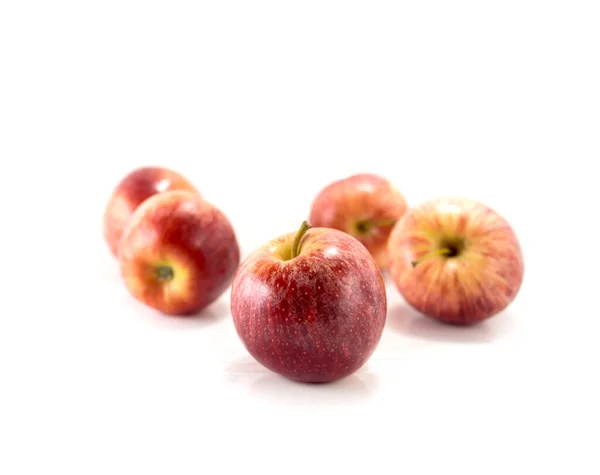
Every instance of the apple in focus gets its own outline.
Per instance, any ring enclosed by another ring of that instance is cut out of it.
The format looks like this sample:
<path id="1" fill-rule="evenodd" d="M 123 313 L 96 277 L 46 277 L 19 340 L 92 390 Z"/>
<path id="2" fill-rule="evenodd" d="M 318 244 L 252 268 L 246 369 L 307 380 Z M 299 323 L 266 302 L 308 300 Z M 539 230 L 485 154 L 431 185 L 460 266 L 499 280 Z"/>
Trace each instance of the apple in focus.
<path id="1" fill-rule="evenodd" d="M 247 256 L 238 269 L 232 284 L 231 299 L 231 310 L 236 331 L 248 352 L 261 364 L 272 371 L 293 380 L 303 382 L 329 382 L 343 378 L 357 371 L 372 355 L 382 335 L 386 318 L 386 293 L 382 274 L 368 250 L 351 236 L 335 229 L 313 228 L 305 221 L 297 233 L 288 233 L 274 239 Z"/>
<path id="2" fill-rule="evenodd" d="M 393 226 L 406 213 L 407 205 L 405 199 L 398 189 L 388 179 L 372 174 L 363 173 L 347 177 L 331 183 L 319 192 L 312 204 L 309 221 L 314 227 L 325 227 L 337 229 L 347 233 L 359 240 L 372 254 L 381 270 L 385 270 L 388 264 L 387 251 L 387 242 Z"/>
<path id="3" fill-rule="evenodd" d="M 223 212 L 197 194 L 189 191 L 175 190 L 157 194 L 144 201 L 134 213 L 124 232 L 119 249 L 119 259 L 122 276 L 130 293 L 141 302 L 165 314 L 186 315 L 196 313 L 217 299 L 227 288 L 232 280 L 240 260 L 240 251 L 233 227 Z"/>
<path id="4" fill-rule="evenodd" d="M 524 272 L 524 261 L 519 241 L 511 226 L 502 216 L 482 203 L 470 199 L 449 197 L 430 200 L 409 210 L 393 229 L 389 241 L 389 267 L 391 277 L 400 293 L 410 305 L 425 315 L 451 324 L 473 324 L 494 316 L 506 308 L 516 297 L 522 284 Z"/>
<path id="5" fill-rule="evenodd" d="M 105 209 L 103 224 L 105 240 L 113 255 L 117 256 L 119 243 L 123 232 L 132 215 L 139 205 L 149 197 L 162 192 L 173 190 L 185 190 L 198 193 L 194 186 L 185 178 L 175 171 L 159 167 L 142 167 L 132 171 L 119 182 L 112 193 Z"/>

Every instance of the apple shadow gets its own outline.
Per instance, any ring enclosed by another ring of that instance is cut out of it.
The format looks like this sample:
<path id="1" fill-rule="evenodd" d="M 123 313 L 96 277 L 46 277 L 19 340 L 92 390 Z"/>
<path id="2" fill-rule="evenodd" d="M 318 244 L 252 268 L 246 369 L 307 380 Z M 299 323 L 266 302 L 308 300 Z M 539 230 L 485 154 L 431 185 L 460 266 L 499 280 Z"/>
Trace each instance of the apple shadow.
<path id="1" fill-rule="evenodd" d="M 203 309 L 199 312 L 188 315 L 167 315 L 167 320 L 169 324 L 178 327 L 206 327 L 211 326 L 226 318 L 229 313 L 229 308 L 228 301 L 224 299 L 219 299 Z M 165 320 L 165 315 L 156 312 L 156 317 L 160 319 L 163 323 Z"/>
<path id="2" fill-rule="evenodd" d="M 225 369 L 226 373 L 227 373 L 233 376 L 243 375 L 258 374 L 262 375 L 267 373 L 267 369 L 255 360 L 248 356 L 242 360 L 240 360 L 228 363 Z"/>
<path id="3" fill-rule="evenodd" d="M 399 334 L 407 337 L 424 340 L 464 344 L 484 344 L 489 343 L 508 335 L 514 331 L 514 320 L 505 312 L 480 323 L 466 326 L 456 325 L 442 322 L 421 314 L 404 302 L 393 307 L 388 312 L 387 327 Z"/>
<path id="4" fill-rule="evenodd" d="M 371 373 L 363 373 L 359 371 L 340 380 L 328 383 L 308 383 L 296 382 L 274 373 L 268 373 L 258 377 L 250 387 L 249 393 L 264 400 L 271 404 L 288 405 L 305 405 L 338 406 L 342 404 L 352 404 L 361 403 L 371 398 L 377 383 L 376 377 Z"/>
<path id="5" fill-rule="evenodd" d="M 255 361 L 245 359 L 228 364 L 226 371 L 239 383 L 240 376 L 244 379 L 252 378 L 248 388 L 248 395 L 264 400 L 270 404 L 285 405 L 311 405 L 330 406 L 344 404 L 354 404 L 363 402 L 371 398 L 377 388 L 378 382 L 375 375 L 362 368 L 353 374 L 339 380 L 328 383 L 307 383 L 294 381 L 271 371 Z"/>

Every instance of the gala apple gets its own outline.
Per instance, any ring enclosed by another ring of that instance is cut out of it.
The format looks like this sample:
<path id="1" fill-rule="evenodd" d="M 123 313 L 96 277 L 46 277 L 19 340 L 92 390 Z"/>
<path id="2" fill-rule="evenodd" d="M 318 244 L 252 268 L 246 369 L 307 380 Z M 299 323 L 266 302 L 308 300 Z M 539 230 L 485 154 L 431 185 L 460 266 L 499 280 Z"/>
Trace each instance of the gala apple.
<path id="1" fill-rule="evenodd" d="M 142 167 L 132 171 L 119 182 L 111 194 L 104 213 L 104 237 L 113 255 L 117 256 L 119 243 L 124 229 L 139 205 L 149 197 L 159 193 L 171 190 L 186 190 L 198 193 L 194 186 L 185 178 L 175 171 L 159 167 Z"/>
<path id="2" fill-rule="evenodd" d="M 480 202 L 463 198 L 450 198 L 432 199 L 409 210 L 393 229 L 388 243 L 390 274 L 397 288 L 408 303 L 423 314 L 448 323 L 461 324 L 476 323 L 495 315 L 507 307 L 515 298 L 521 287 L 524 271 L 524 265 L 521 247 L 514 231 L 506 220 L 496 212 Z"/>
<path id="3" fill-rule="evenodd" d="M 166 314 L 186 315 L 198 312 L 218 298 L 230 284 L 240 260 L 240 251 L 233 227 L 223 212 L 197 194 L 189 191 L 176 190 L 163 192 L 150 197 L 137 208 L 125 230 L 119 248 L 119 257 L 122 275 L 128 289 L 133 296 L 145 304 Z"/>
<path id="4" fill-rule="evenodd" d="M 242 262 L 233 281 L 231 295 L 231 310 L 236 331 L 250 354 L 265 367 L 290 379 L 303 382 L 330 382 L 354 373 L 369 359 L 379 342 L 386 319 L 386 293 L 381 272 L 366 248 L 352 236 L 338 230 L 326 228 L 313 228 L 305 221 L 298 232 L 285 234 L 272 240 L 252 253 Z"/>
<path id="5" fill-rule="evenodd" d="M 314 227 L 326 227 L 341 230 L 351 235 L 360 241 L 371 253 L 382 271 L 387 268 L 387 242 L 391 231 L 396 221 L 402 217 L 407 208 L 406 202 L 402 194 L 390 181 L 377 175 L 364 173 L 350 176 L 334 182 L 325 187 L 316 197 L 312 204 L 309 221 Z"/>

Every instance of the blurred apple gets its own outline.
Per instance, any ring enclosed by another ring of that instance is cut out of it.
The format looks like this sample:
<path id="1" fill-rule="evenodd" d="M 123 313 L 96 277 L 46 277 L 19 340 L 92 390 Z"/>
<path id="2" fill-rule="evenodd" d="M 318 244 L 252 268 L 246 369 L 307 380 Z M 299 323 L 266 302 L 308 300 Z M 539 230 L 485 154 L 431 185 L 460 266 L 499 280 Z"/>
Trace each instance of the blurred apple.
<path id="1" fill-rule="evenodd" d="M 199 193 L 188 180 L 175 171 L 159 167 L 142 167 L 132 171 L 120 181 L 113 191 L 105 210 L 104 219 L 104 237 L 113 255 L 117 256 L 119 244 L 123 231 L 137 207 L 149 197 L 162 192 L 173 190 L 185 190 Z"/>
<path id="2" fill-rule="evenodd" d="M 358 174 L 333 182 L 323 189 L 316 197 L 312 205 L 309 221 L 314 227 L 325 227 L 337 229 L 347 233 L 359 240 L 369 251 L 376 261 L 381 270 L 385 270 L 388 264 L 387 253 L 387 242 L 391 231 L 396 221 L 402 217 L 408 207 L 403 196 L 389 180 L 373 174 Z"/>
<path id="3" fill-rule="evenodd" d="M 290 379 L 305 382 L 330 382 L 354 373 L 368 360 L 380 340 L 386 319 L 386 293 L 382 275 L 375 262 L 364 246 L 351 236 L 335 229 L 312 228 L 305 221 L 299 231 L 275 238 L 249 255 L 241 264 L 232 283 L 231 309 L 236 330 L 246 348 L 255 359 L 267 368 Z"/>
<path id="4" fill-rule="evenodd" d="M 177 190 L 159 193 L 145 200 L 134 213 L 124 232 L 119 251 L 121 271 L 126 285 L 132 295 L 145 304 L 166 314 L 185 315 L 196 313 L 217 299 L 229 286 L 240 260 L 240 252 L 234 230 L 228 218 L 217 208 L 193 192 Z"/>
<path id="5" fill-rule="evenodd" d="M 424 203 L 408 211 L 393 229 L 389 242 L 390 274 L 397 288 L 408 303 L 424 314 L 445 322 L 457 324 L 472 324 L 491 317 L 505 309 L 517 296 L 523 280 L 524 265 L 521 247 L 514 231 L 506 220 L 496 212 L 480 202 L 462 198 L 438 198 Z"/>

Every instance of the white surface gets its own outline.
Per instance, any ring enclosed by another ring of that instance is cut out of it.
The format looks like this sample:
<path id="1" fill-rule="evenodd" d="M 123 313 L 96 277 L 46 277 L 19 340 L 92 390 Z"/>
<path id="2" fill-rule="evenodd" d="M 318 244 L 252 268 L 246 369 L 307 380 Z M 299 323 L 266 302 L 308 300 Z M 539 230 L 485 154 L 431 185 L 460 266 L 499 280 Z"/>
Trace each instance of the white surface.
<path id="1" fill-rule="evenodd" d="M 448 474 L 544 472 L 598 474 L 598 288 L 598 174 L 591 169 L 600 155 L 600 38 L 598 1 L 394 2 L 136 2 L 122 0 L 101 2 L 4 1 L 0 5 L 0 133 L 2 244 L 0 356 L 0 473 L 124 474 L 143 473 L 246 473 L 344 473 L 353 468 L 365 473 Z M 412 205 L 436 195 L 458 194 L 485 201 L 507 217 L 520 236 L 526 260 L 526 277 L 521 293 L 507 312 L 480 326 L 460 330 L 437 325 L 406 309 L 390 285 L 388 323 L 376 354 L 355 376 L 329 386 L 306 386 L 288 382 L 253 363 L 234 332 L 226 294 L 200 318 L 186 321 L 161 316 L 129 298 L 101 236 L 101 214 L 114 184 L 133 167 L 149 164 L 165 165 L 183 172 L 233 220 L 244 254 L 277 234 L 296 229 L 320 188 L 332 180 L 363 170 L 384 174 L 395 182 Z"/>

